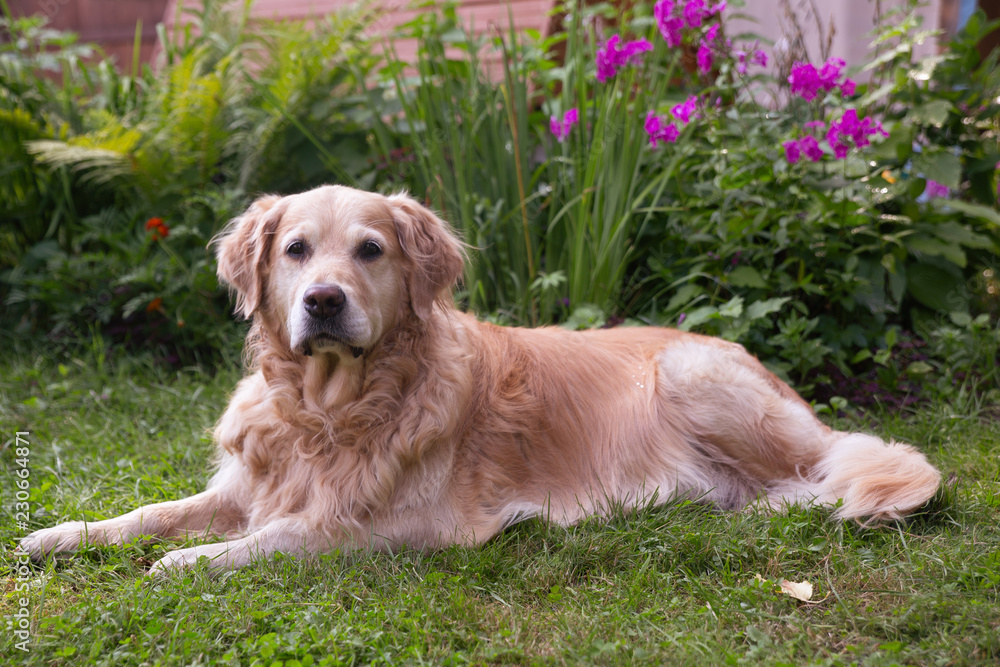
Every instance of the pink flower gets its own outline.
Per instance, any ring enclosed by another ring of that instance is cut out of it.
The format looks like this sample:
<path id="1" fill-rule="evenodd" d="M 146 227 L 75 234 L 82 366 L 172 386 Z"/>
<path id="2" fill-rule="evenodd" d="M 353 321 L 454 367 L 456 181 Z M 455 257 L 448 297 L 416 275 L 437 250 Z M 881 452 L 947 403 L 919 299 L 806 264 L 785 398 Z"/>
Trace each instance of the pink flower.
<path id="1" fill-rule="evenodd" d="M 726 10 L 727 6 L 727 0 L 721 0 L 720 2 L 713 6 L 708 10 L 708 16 L 720 14 Z"/>
<path id="2" fill-rule="evenodd" d="M 688 28 L 697 28 L 701 26 L 703 19 L 707 17 L 708 13 L 705 7 L 704 0 L 688 0 L 683 9 L 684 22 Z"/>
<path id="3" fill-rule="evenodd" d="M 656 147 L 658 142 L 669 143 L 677 142 L 680 132 L 676 125 L 672 123 L 668 123 L 666 118 L 657 116 L 654 111 L 649 111 L 645 120 L 644 127 L 649 137 L 650 146 Z"/>
<path id="4" fill-rule="evenodd" d="M 826 134 L 826 138 L 837 159 L 842 159 L 846 156 L 852 145 L 860 148 L 870 145 L 869 137 L 876 134 L 880 134 L 884 137 L 888 136 L 881 123 L 869 117 L 860 120 L 856 110 L 848 109 L 839 120 L 831 122 Z"/>
<path id="5" fill-rule="evenodd" d="M 792 93 L 800 95 L 808 101 L 815 99 L 820 91 L 829 91 L 838 85 L 837 81 L 840 77 L 845 64 L 843 60 L 835 58 L 829 58 L 820 71 L 808 63 L 795 63 L 788 78 Z M 847 88 L 851 89 L 852 82 Z"/>
<path id="6" fill-rule="evenodd" d="M 798 94 L 808 101 L 810 101 L 815 98 L 820 87 L 816 70 L 811 64 L 795 63 L 792 68 L 788 80 L 793 94 Z"/>
<path id="7" fill-rule="evenodd" d="M 712 52 L 707 42 L 703 40 L 700 44 L 697 54 L 697 65 L 700 72 L 707 75 L 711 70 L 713 61 Z"/>
<path id="8" fill-rule="evenodd" d="M 823 152 L 818 143 L 817 139 L 809 134 L 799 139 L 799 148 L 805 153 L 807 157 L 814 162 L 818 161 L 823 157 Z"/>
<path id="9" fill-rule="evenodd" d="M 746 74 L 748 68 L 747 57 L 746 52 L 742 51 L 736 51 L 735 54 L 737 57 L 737 61 L 736 70 L 741 76 Z"/>
<path id="10" fill-rule="evenodd" d="M 766 67 L 768 61 L 766 53 L 762 50 L 757 49 L 751 56 L 743 51 L 736 51 L 737 61 L 736 71 L 741 75 L 745 75 L 749 64 L 758 65 L 762 67 Z"/>
<path id="11" fill-rule="evenodd" d="M 692 118 L 696 116 L 697 100 L 697 96 L 690 96 L 684 103 L 676 105 L 671 108 L 671 113 L 674 118 L 685 124 L 689 123 Z"/>
<path id="12" fill-rule="evenodd" d="M 856 87 L 856 83 L 852 80 L 850 78 L 846 78 L 840 85 L 840 89 L 843 97 L 849 97 L 855 94 Z"/>
<path id="13" fill-rule="evenodd" d="M 928 179 L 926 182 L 925 192 L 928 198 L 947 198 L 950 194 L 950 189 L 946 186 L 933 180 Z"/>
<path id="14" fill-rule="evenodd" d="M 811 135 L 806 135 L 794 141 L 787 141 L 782 144 L 785 151 L 786 160 L 791 164 L 797 163 L 803 154 L 812 161 L 817 162 L 822 158 L 824 153 L 820 147 L 817 139 Z"/>
<path id="15" fill-rule="evenodd" d="M 814 121 L 810 121 L 805 123 L 804 127 L 811 129 L 823 129 L 825 126 L 825 122 L 820 120 L 816 120 Z"/>
<path id="16" fill-rule="evenodd" d="M 798 141 L 787 141 L 782 144 L 787 162 L 791 164 L 797 163 L 801 155 Z"/>
<path id="17" fill-rule="evenodd" d="M 827 140 L 837 159 L 842 159 L 846 157 L 850 147 L 846 142 L 841 140 L 842 136 L 837 128 L 832 125 L 831 126 L 827 133 Z"/>
<path id="18" fill-rule="evenodd" d="M 572 127 L 579 122 L 579 116 L 578 109 L 574 107 L 566 111 L 563 115 L 561 119 L 554 115 L 550 117 L 550 130 L 556 138 L 558 142 L 562 143 L 569 134 Z"/>
<path id="19" fill-rule="evenodd" d="M 654 16 L 662 36 L 672 49 L 678 46 L 682 43 L 682 34 L 683 22 L 679 17 L 673 16 L 674 8 L 674 2 L 671 0 L 659 0 L 654 6 Z"/>
<path id="20" fill-rule="evenodd" d="M 845 61 L 838 58 L 829 58 L 823 66 L 818 75 L 818 76 L 825 90 L 830 90 L 836 86 L 837 79 L 841 76 L 841 72 L 845 65 Z"/>
<path id="21" fill-rule="evenodd" d="M 673 14 L 674 8 L 674 4 L 673 0 L 659 0 L 655 3 L 653 13 L 654 13 L 654 17 L 658 24 Z"/>
<path id="22" fill-rule="evenodd" d="M 704 38 L 704 42 L 710 42 L 714 41 L 717 37 L 720 29 L 720 24 L 716 23 L 710 27 L 706 33 Z"/>
<path id="23" fill-rule="evenodd" d="M 598 80 L 602 83 L 616 75 L 618 70 L 629 64 L 637 64 L 641 59 L 641 54 L 652 49 L 652 45 L 648 40 L 642 39 L 631 41 L 621 45 L 619 35 L 614 35 L 603 45 L 598 48 L 595 59 L 597 71 L 596 75 Z"/>
<path id="24" fill-rule="evenodd" d="M 847 146 L 849 141 L 859 148 L 870 145 L 869 137 L 878 133 L 887 138 L 888 134 L 883 128 L 881 123 L 869 117 L 859 120 L 857 111 L 849 108 L 838 121 L 831 122 L 827 135 L 828 140 L 837 153 L 837 146 Z M 846 149 L 841 151 L 846 155 Z"/>

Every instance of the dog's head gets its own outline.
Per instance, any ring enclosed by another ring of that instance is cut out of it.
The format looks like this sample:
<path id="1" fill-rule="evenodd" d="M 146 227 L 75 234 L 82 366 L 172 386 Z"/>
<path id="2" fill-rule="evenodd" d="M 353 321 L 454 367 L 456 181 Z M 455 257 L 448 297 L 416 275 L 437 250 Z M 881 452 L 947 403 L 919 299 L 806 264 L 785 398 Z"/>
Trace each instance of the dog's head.
<path id="1" fill-rule="evenodd" d="M 327 186 L 287 197 L 267 196 L 259 199 L 242 215 L 231 222 L 218 241 L 218 276 L 237 292 L 237 313 L 247 318 L 258 315 L 270 326 L 283 328 L 293 351 L 309 355 L 320 351 L 358 357 L 377 343 L 382 335 L 408 317 L 430 318 L 435 302 L 450 290 L 463 268 L 463 248 L 445 222 L 404 194 L 387 197 L 340 186 Z"/>

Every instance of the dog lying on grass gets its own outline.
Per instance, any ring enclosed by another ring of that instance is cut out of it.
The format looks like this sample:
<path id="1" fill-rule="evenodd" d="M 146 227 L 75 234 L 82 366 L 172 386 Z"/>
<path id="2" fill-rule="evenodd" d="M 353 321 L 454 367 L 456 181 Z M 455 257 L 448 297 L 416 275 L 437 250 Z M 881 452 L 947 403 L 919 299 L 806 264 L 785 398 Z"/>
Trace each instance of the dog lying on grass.
<path id="1" fill-rule="evenodd" d="M 213 571 L 237 568 L 278 551 L 300 555 L 346 548 L 434 548 L 453 543 L 479 544 L 514 522 L 537 515 L 566 525 L 616 506 L 685 497 L 705 499 L 734 510 L 757 500 L 771 506 L 792 503 L 835 504 L 834 518 L 879 521 L 899 519 L 924 504 L 938 489 L 940 475 L 914 447 L 827 428 L 795 392 L 734 343 L 664 328 L 624 328 L 586 332 L 498 327 L 454 309 L 450 291 L 463 269 L 463 247 L 445 222 L 404 194 L 389 197 L 328 185 L 299 195 L 263 197 L 229 225 L 218 244 L 219 277 L 237 292 L 237 313 L 254 320 L 248 343 L 252 371 L 239 384 L 214 433 L 221 461 L 206 491 L 186 499 L 149 505 L 108 521 L 66 523 L 25 536 L 20 546 L 34 558 L 77 549 L 83 542 L 120 544 L 142 536 L 217 535 L 225 541 L 171 551 L 152 566 L 153 574 L 191 566 L 204 555 Z"/>

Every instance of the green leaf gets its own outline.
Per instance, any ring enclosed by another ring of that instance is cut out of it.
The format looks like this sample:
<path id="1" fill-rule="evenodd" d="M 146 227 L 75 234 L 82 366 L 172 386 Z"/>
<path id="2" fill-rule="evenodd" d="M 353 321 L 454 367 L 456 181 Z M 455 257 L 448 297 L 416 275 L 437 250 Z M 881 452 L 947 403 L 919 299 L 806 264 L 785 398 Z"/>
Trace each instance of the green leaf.
<path id="1" fill-rule="evenodd" d="M 891 350 L 895 346 L 898 339 L 898 332 L 895 328 L 891 328 L 886 331 L 885 336 L 885 340 L 887 349 Z"/>
<path id="2" fill-rule="evenodd" d="M 927 178 L 942 184 L 952 189 L 958 189 L 961 183 L 962 165 L 961 159 L 952 153 L 943 151 L 934 153 L 922 153 L 914 156 L 914 164 L 915 170 L 922 173 Z"/>
<path id="3" fill-rule="evenodd" d="M 869 106 L 874 103 L 887 97 L 895 90 L 897 84 L 893 81 L 889 81 L 889 82 L 863 96 L 857 103 L 857 106 L 863 108 Z"/>
<path id="4" fill-rule="evenodd" d="M 678 329 L 684 331 L 688 331 L 710 319 L 718 317 L 718 309 L 713 306 L 704 306 L 686 314 L 684 321 L 678 325 Z"/>
<path id="5" fill-rule="evenodd" d="M 604 313 L 598 306 L 591 304 L 583 304 L 574 310 L 570 316 L 561 327 L 572 330 L 578 330 L 598 328 L 606 323 L 606 317 Z"/>
<path id="6" fill-rule="evenodd" d="M 743 312 L 743 298 L 739 296 L 735 297 L 719 308 L 719 316 L 726 317 L 738 318 Z"/>
<path id="7" fill-rule="evenodd" d="M 791 300 L 789 296 L 769 299 L 764 301 L 757 301 L 749 305 L 747 308 L 746 316 L 748 320 L 753 321 L 779 311 L 785 304 Z"/>
<path id="8" fill-rule="evenodd" d="M 993 240 L 984 235 L 975 233 L 968 226 L 952 220 L 939 223 L 919 226 L 924 231 L 928 231 L 943 240 L 971 248 L 988 249 L 994 246 Z"/>
<path id="9" fill-rule="evenodd" d="M 936 311 L 946 313 L 954 311 L 966 310 L 967 296 L 961 274 L 957 270 L 953 272 L 928 262 L 919 262 L 907 268 L 907 291 L 918 301 L 924 305 Z"/>
<path id="10" fill-rule="evenodd" d="M 1000 227 L 1000 213 L 997 209 L 979 204 L 958 200 L 943 200 L 940 203 L 971 217 Z"/>
<path id="11" fill-rule="evenodd" d="M 909 237 L 905 240 L 908 251 L 929 255 L 937 255 L 943 257 L 952 263 L 964 268 L 967 262 L 966 255 L 959 245 L 921 234 L 917 234 Z"/>
<path id="12" fill-rule="evenodd" d="M 925 125 L 931 125 L 935 127 L 941 127 L 947 119 L 950 112 L 954 110 L 954 106 L 949 100 L 943 99 L 937 99 L 915 108 L 909 112 L 908 118 L 915 123 Z"/>
<path id="13" fill-rule="evenodd" d="M 739 266 L 732 271 L 728 276 L 730 285 L 740 287 L 765 288 L 766 284 L 758 271 L 750 266 Z"/>
<path id="14" fill-rule="evenodd" d="M 679 288 L 671 298 L 666 308 L 667 313 L 673 312 L 688 304 L 697 296 L 703 293 L 704 289 L 693 283 L 689 283 Z"/>

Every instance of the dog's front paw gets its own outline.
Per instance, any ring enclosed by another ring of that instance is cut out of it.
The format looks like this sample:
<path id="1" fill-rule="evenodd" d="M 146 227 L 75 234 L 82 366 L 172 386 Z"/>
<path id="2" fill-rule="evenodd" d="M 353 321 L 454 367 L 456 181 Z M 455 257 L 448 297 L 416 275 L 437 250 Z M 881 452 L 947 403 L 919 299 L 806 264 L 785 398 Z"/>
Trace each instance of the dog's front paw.
<path id="1" fill-rule="evenodd" d="M 242 567 L 255 559 L 244 546 L 237 543 L 222 542 L 220 543 L 203 545 L 171 551 L 155 562 L 147 575 L 154 577 L 168 576 L 173 573 L 193 568 L 202 560 L 209 571 L 214 574 Z"/>
<path id="2" fill-rule="evenodd" d="M 195 567 L 201 557 L 207 558 L 209 569 L 213 571 L 219 569 L 217 560 L 226 553 L 214 545 L 203 545 L 168 552 L 161 558 L 155 562 L 147 574 L 153 577 L 169 576 L 174 573 Z"/>
<path id="3" fill-rule="evenodd" d="M 185 552 L 193 552 L 197 549 L 182 549 L 169 552 L 155 562 L 147 573 L 147 576 L 154 577 L 164 577 L 184 570 L 194 565 L 197 561 L 197 554 L 190 554 Z"/>
<path id="4" fill-rule="evenodd" d="M 38 530 L 22 538 L 17 548 L 20 552 L 27 553 L 33 561 L 42 561 L 51 554 L 76 551 L 87 538 L 87 527 L 85 522 L 78 521 L 64 523 L 51 528 Z"/>

